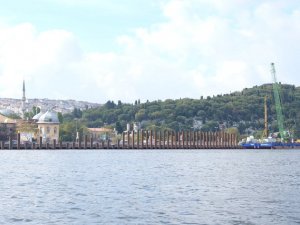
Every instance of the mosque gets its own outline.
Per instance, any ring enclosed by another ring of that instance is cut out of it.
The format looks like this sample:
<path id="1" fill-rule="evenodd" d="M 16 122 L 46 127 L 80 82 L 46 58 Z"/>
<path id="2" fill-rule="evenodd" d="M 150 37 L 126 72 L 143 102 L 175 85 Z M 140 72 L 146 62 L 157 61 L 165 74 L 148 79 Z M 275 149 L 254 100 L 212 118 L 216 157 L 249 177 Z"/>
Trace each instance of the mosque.
<path id="1" fill-rule="evenodd" d="M 32 118 L 31 123 L 35 124 L 37 129 L 31 131 L 31 134 L 26 133 L 26 132 L 22 134 L 21 131 L 21 140 L 25 139 L 23 140 L 30 139 L 26 141 L 32 141 L 33 138 L 37 140 L 40 137 L 42 137 L 43 143 L 47 143 L 52 142 L 55 140 L 58 141 L 59 139 L 59 126 L 60 124 L 57 113 L 52 109 L 48 109 L 45 113 L 41 108 L 41 111 Z M 23 94 L 21 108 L 23 120 L 25 120 L 25 112 L 28 111 L 26 104 L 25 85 L 25 81 L 23 81 Z"/>
<path id="2" fill-rule="evenodd" d="M 26 114 L 29 110 L 27 106 L 26 100 L 25 89 L 25 81 L 23 81 L 23 93 L 21 105 L 20 112 L 22 119 L 13 120 L 9 119 L 9 114 L 12 113 L 8 110 L 0 110 L 0 114 L 2 114 L 0 118 L 0 124 L 5 123 L 9 124 L 10 131 L 12 131 L 14 126 L 16 132 L 20 134 L 21 142 L 31 142 L 37 140 L 42 136 L 43 143 L 52 143 L 54 140 L 59 141 L 59 126 L 60 124 L 57 113 L 53 109 L 49 109 L 45 111 L 42 110 L 31 119 L 25 118 Z M 6 124 L 5 127 L 9 127 Z"/>

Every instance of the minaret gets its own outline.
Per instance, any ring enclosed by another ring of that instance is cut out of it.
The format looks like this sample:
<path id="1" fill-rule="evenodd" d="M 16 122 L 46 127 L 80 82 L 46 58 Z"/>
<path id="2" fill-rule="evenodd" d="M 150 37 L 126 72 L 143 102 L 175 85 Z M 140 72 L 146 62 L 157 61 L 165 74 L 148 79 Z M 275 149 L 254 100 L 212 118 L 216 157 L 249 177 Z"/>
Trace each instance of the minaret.
<path id="1" fill-rule="evenodd" d="M 22 105 L 22 109 L 21 107 L 22 113 L 22 118 L 25 119 L 25 113 L 26 109 L 25 105 L 26 103 L 25 88 L 25 80 L 23 80 L 23 90 Z"/>

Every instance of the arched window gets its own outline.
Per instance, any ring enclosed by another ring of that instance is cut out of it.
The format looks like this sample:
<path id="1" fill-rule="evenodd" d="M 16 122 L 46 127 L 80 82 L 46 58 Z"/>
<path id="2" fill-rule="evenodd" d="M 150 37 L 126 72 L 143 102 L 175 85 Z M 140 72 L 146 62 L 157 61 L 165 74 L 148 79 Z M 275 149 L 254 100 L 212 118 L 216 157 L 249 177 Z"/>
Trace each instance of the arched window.
<path id="1" fill-rule="evenodd" d="M 48 125 L 47 129 L 47 133 L 50 133 L 50 127 Z"/>
<path id="2" fill-rule="evenodd" d="M 54 127 L 54 134 L 58 133 L 57 132 L 57 127 Z"/>

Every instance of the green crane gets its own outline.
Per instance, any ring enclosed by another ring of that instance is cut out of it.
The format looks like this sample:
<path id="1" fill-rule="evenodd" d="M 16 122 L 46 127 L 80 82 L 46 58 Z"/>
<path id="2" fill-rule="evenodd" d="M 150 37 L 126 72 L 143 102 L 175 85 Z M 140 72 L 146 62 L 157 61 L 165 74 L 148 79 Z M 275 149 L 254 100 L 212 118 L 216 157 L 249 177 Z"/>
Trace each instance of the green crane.
<path id="1" fill-rule="evenodd" d="M 277 83 L 275 67 L 274 63 L 271 63 L 271 72 L 273 79 L 273 90 L 275 102 L 276 112 L 277 118 L 277 122 L 280 135 L 282 140 L 286 139 L 287 138 L 284 131 L 284 127 L 283 122 L 284 120 L 282 110 L 280 94 L 279 92 L 280 88 L 278 81 Z"/>

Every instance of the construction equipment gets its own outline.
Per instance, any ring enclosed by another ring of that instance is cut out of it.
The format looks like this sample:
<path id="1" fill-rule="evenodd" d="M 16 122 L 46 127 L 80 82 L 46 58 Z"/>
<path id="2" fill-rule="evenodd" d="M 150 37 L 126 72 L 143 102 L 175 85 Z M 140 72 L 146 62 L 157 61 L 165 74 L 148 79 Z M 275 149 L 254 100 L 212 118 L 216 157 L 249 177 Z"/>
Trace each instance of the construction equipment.
<path id="1" fill-rule="evenodd" d="M 278 82 L 277 82 L 275 66 L 274 63 L 271 63 L 271 72 L 273 79 L 273 93 L 274 95 L 276 112 L 277 120 L 278 127 L 281 139 L 283 140 L 287 138 L 284 129 L 283 121 L 284 121 L 282 110 L 281 100 L 279 90 L 280 90 L 280 86 Z"/>

